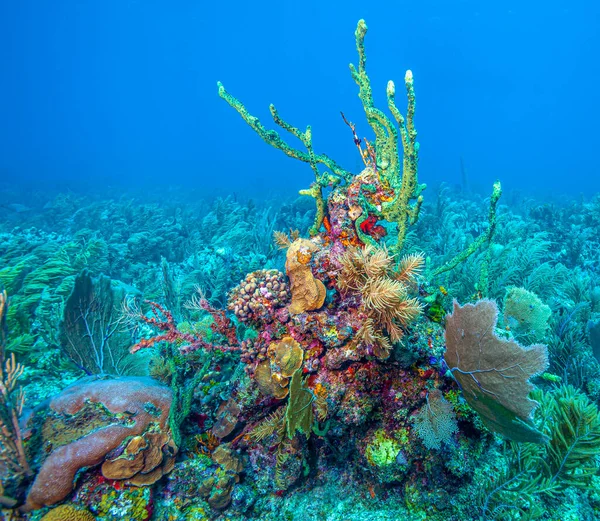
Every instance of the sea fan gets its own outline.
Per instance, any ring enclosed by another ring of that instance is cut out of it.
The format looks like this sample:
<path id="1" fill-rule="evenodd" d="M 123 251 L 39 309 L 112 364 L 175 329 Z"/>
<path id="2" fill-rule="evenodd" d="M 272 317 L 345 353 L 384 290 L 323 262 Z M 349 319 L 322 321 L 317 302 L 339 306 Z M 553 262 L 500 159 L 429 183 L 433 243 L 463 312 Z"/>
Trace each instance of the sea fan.
<path id="1" fill-rule="evenodd" d="M 437 389 L 429 393 L 426 403 L 423 407 L 413 419 L 416 432 L 428 449 L 433 449 L 440 450 L 442 443 L 447 443 L 451 440 L 453 435 L 458 429 L 455 414 L 450 403 L 443 398 L 441 391 Z"/>

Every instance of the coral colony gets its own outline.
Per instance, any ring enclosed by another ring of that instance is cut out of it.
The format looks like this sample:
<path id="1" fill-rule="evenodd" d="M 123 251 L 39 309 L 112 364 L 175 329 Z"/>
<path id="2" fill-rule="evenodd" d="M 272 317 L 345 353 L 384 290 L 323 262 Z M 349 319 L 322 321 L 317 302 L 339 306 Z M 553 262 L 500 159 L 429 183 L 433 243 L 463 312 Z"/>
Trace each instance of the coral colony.
<path id="1" fill-rule="evenodd" d="M 311 127 L 303 131 L 284 120 L 271 104 L 273 123 L 302 142 L 304 150 L 291 147 L 278 132 L 268 129 L 219 83 L 218 93 L 266 143 L 311 166 L 316 180 L 300 193 L 315 199 L 316 213 L 306 235 L 296 230 L 274 232 L 273 241 L 286 257 L 280 269 L 258 265 L 222 298 L 199 291 L 185 304 L 178 299 L 168 263 L 163 259 L 164 292 L 146 300 L 135 294 L 122 298 L 116 285 L 82 271 L 64 292 L 62 318 L 56 338 L 69 360 L 88 375 L 24 414 L 24 396 L 19 384 L 25 370 L 8 347 L 11 305 L 5 292 L 1 297 L 0 464 L 3 485 L 0 500 L 8 512 L 34 520 L 149 519 L 537 519 L 568 490 L 586 489 L 595 478 L 600 440 L 600 413 L 588 396 L 549 371 L 549 351 L 543 341 L 552 310 L 530 290 L 513 287 L 508 291 L 501 315 L 492 294 L 493 251 L 501 184 L 495 183 L 489 203 L 489 222 L 471 241 L 436 266 L 429 252 L 415 250 L 410 239 L 422 217 L 425 185 L 419 183 L 414 79 L 410 70 L 405 73 L 406 114 L 397 107 L 395 83 L 387 83 L 387 113 L 375 106 L 363 48 L 368 26 L 361 19 L 355 33 L 359 65 L 350 67 L 374 140 L 363 139 L 358 126 L 342 115 L 365 168 L 355 175 L 313 148 Z M 476 256 L 480 258 L 471 301 L 460 305 L 438 281 Z M 326 491 L 353 499 L 353 506 L 335 515 L 326 504 Z M 123 368 L 134 355 L 146 357 L 150 377 Z M 130 353 L 114 350 L 120 335 L 129 339 Z M 600 504 L 589 499 L 590 512 Z"/>

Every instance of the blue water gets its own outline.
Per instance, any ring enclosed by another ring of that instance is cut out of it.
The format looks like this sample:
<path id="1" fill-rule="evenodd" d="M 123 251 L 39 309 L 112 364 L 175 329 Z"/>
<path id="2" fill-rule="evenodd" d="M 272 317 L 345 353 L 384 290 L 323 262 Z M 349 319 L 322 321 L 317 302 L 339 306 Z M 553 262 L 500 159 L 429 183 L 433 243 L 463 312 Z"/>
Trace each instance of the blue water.
<path id="1" fill-rule="evenodd" d="M 459 182 L 461 156 L 473 181 L 487 192 L 492 181 L 501 177 L 507 189 L 589 195 L 599 189 L 598 126 L 600 107 L 596 90 L 600 80 L 600 4 L 591 0 L 510 1 L 336 2 L 206 2 L 70 1 L 23 1 L 0 5 L 0 176 L 3 181 L 39 185 L 90 186 L 178 184 L 206 189 L 257 193 L 294 191 L 312 181 L 312 171 L 262 144 L 239 120 L 237 115 L 216 96 L 216 80 L 220 81 L 256 115 L 269 125 L 268 103 L 275 103 L 283 116 L 299 127 L 312 124 L 316 149 L 328 154 L 353 171 L 361 165 L 339 111 L 358 124 L 359 133 L 369 135 L 347 64 L 356 60 L 353 33 L 358 18 L 365 18 L 370 29 L 367 38 L 368 67 L 377 99 L 384 104 L 386 80 L 393 78 L 400 87 L 406 68 L 414 71 L 417 93 L 417 127 L 422 145 L 420 171 L 423 182 Z"/>

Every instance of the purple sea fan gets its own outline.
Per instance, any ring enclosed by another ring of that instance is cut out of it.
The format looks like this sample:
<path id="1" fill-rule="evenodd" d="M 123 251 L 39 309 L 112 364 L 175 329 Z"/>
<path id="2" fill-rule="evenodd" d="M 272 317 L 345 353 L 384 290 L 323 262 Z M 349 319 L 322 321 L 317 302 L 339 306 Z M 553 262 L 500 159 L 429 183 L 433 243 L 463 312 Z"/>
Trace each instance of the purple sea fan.
<path id="1" fill-rule="evenodd" d="M 456 417 L 451 404 L 443 398 L 441 391 L 436 389 L 430 392 L 424 405 L 413 419 L 416 432 L 428 449 L 440 450 L 442 443 L 448 443 L 457 429 Z"/>

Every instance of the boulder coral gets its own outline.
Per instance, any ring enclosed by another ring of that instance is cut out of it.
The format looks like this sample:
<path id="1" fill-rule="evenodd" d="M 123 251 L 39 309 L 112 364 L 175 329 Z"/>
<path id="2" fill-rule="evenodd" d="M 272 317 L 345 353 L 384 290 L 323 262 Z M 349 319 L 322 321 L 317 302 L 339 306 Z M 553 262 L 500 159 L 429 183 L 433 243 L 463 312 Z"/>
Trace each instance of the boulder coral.
<path id="1" fill-rule="evenodd" d="M 151 378 L 124 377 L 110 380 L 85 379 L 69 387 L 49 402 L 46 409 L 38 411 L 30 421 L 32 431 L 41 430 L 41 445 L 47 452 L 27 497 L 23 510 L 32 510 L 55 504 L 65 498 L 73 490 L 75 479 L 79 471 L 102 464 L 102 471 L 106 478 L 123 480 L 134 485 L 145 485 L 153 483 L 172 469 L 177 448 L 171 439 L 168 422 L 172 398 L 172 391 Z"/>
<path id="2" fill-rule="evenodd" d="M 201 497 L 205 498 L 211 507 L 215 509 L 220 510 L 227 507 L 231 501 L 231 497 L 235 484 L 239 482 L 239 475 L 243 470 L 243 465 L 240 456 L 233 451 L 228 444 L 222 444 L 213 453 L 211 457 L 213 462 L 218 466 L 212 475 L 200 482 L 198 489 L 198 493 Z"/>
<path id="3" fill-rule="evenodd" d="M 232 289 L 229 295 L 228 307 L 242 323 L 251 323 L 268 318 L 272 314 L 273 310 L 286 305 L 289 300 L 289 291 L 284 274 L 275 269 L 270 270 L 259 270 L 249 274 L 241 281 L 239 285 Z"/>

